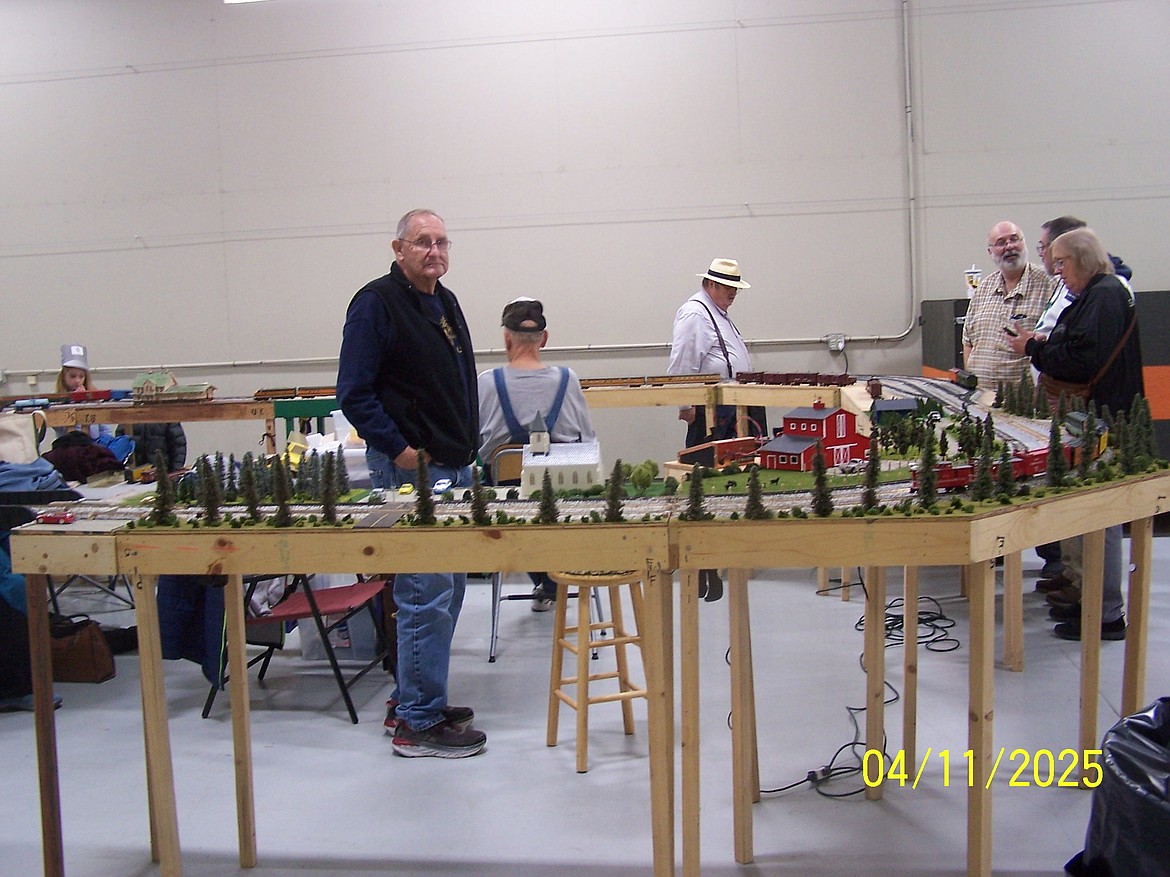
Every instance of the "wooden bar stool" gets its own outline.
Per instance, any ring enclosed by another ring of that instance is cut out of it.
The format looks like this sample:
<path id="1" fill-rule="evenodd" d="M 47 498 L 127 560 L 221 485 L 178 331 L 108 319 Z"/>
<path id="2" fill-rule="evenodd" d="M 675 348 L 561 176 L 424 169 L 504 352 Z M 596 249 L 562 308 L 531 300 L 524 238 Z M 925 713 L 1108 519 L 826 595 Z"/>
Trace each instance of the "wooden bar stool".
<path id="1" fill-rule="evenodd" d="M 556 746 L 558 738 L 560 703 L 564 702 L 577 712 L 576 769 L 578 773 L 587 772 L 588 709 L 592 704 L 621 701 L 625 734 L 634 734 L 632 698 L 646 698 L 646 687 L 635 687 L 630 679 L 626 650 L 627 645 L 641 646 L 643 599 L 640 573 L 635 571 L 620 572 L 554 572 L 549 574 L 562 588 L 555 610 L 553 654 L 550 683 L 547 746 Z M 596 588 L 605 588 L 609 594 L 612 621 L 592 622 L 590 616 L 590 595 Z M 590 650 L 613 647 L 617 671 L 590 673 Z M 634 615 L 635 632 L 631 633 L 625 628 L 621 605 L 621 589 L 629 586 Z M 590 683 L 616 678 L 620 689 L 615 693 L 590 695 Z M 565 626 L 570 587 L 576 587 L 577 623 L 575 627 Z M 564 656 L 566 651 L 576 656 L 576 675 L 564 676 Z M 564 687 L 575 686 L 574 697 L 567 694 Z"/>

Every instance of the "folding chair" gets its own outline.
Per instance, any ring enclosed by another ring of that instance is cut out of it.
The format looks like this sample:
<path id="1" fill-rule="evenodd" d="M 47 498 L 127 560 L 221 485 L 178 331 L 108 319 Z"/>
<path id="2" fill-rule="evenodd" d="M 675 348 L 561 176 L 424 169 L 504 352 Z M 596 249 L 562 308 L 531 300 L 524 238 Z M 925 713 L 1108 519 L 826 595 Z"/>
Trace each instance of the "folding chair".
<path id="1" fill-rule="evenodd" d="M 311 576 L 296 575 L 284 598 L 267 614 L 249 617 L 245 622 L 248 628 L 313 618 L 333 673 L 352 722 L 357 725 L 358 719 L 349 691 L 352 686 L 379 663 L 386 662 L 387 669 L 394 673 L 393 660 L 381 620 L 375 611 L 375 602 L 390 581 L 385 578 L 377 578 L 341 587 L 313 590 L 310 585 Z M 368 612 L 374 625 L 378 653 L 356 673 L 347 679 L 341 671 L 329 637 L 330 633 L 363 610 Z M 268 643 L 263 652 L 248 661 L 247 668 L 261 662 L 258 679 L 264 680 L 272 655 L 280 644 Z M 208 716 L 220 686 L 212 684 L 201 715 Z M 246 602 L 249 602 L 258 582 L 273 577 L 261 576 L 250 580 Z M 326 622 L 325 616 L 334 616 L 332 621 Z M 226 685 L 229 678 L 225 675 L 222 682 Z"/>
<path id="2" fill-rule="evenodd" d="M 514 486 L 519 485 L 522 473 L 523 452 L 524 444 L 504 444 L 495 449 L 487 462 L 487 469 L 490 482 L 496 486 Z M 503 573 L 497 571 L 492 574 L 492 595 L 491 632 L 489 646 L 489 663 L 496 662 L 499 625 L 500 603 L 505 600 L 531 601 L 533 597 L 531 593 L 506 595 L 502 594 L 503 580 Z M 604 619 L 600 593 L 594 589 L 593 594 L 595 610 L 599 619 Z M 560 594 L 561 599 L 568 599 L 568 595 Z"/>

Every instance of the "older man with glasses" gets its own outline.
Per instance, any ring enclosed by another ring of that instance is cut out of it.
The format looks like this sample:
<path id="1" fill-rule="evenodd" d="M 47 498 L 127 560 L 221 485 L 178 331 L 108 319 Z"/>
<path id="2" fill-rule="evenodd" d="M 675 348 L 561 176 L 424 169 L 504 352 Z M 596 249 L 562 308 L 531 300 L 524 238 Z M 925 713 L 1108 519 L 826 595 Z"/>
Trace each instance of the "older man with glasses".
<path id="1" fill-rule="evenodd" d="M 964 367 L 976 375 L 982 388 L 994 390 L 1000 385 L 1017 385 L 1028 371 L 1028 358 L 1014 352 L 1003 329 L 1015 322 L 1029 327 L 1034 326 L 1044 310 L 1056 283 L 1042 268 L 1028 262 L 1026 241 L 1018 225 L 1008 220 L 994 225 L 989 233 L 987 250 L 997 269 L 981 281 L 970 302 L 963 330 Z"/>
<path id="2" fill-rule="evenodd" d="M 456 297 L 439 280 L 447 273 L 450 242 L 443 219 L 431 210 L 412 210 L 401 218 L 392 245 L 394 257 L 389 273 L 367 284 L 353 296 L 347 312 L 339 360 L 337 395 L 343 413 L 366 443 L 372 483 L 376 487 L 397 488 L 408 482 L 425 491 L 444 478 L 454 487 L 469 486 L 478 444 L 479 423 L 475 364 L 469 329 Z M 392 591 L 397 608 L 397 645 L 396 688 L 387 706 L 386 731 L 393 734 L 393 750 L 400 755 L 457 758 L 478 754 L 485 745 L 486 735 L 470 726 L 475 716 L 470 708 L 449 706 L 447 700 L 452 638 L 464 597 L 466 574 L 397 573 Z M 430 483 L 418 483 L 419 455 L 426 451 Z"/>

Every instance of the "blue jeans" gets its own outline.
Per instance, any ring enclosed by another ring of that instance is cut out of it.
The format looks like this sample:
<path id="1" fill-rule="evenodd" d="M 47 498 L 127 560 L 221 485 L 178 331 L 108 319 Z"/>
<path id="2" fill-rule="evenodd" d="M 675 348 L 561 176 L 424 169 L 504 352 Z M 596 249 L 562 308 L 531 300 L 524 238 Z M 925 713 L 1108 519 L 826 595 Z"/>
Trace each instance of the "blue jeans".
<path id="1" fill-rule="evenodd" d="M 452 638 L 463 601 L 466 584 L 466 573 L 397 573 L 394 580 L 393 595 L 397 608 L 397 665 L 396 688 L 391 697 L 398 701 L 396 715 L 415 730 L 424 730 L 443 721 L 442 711 L 447 705 L 447 692 Z M 372 486 L 395 490 L 404 483 L 416 484 L 416 471 L 400 469 L 385 454 L 366 448 Z M 450 479 L 453 487 L 469 487 L 472 481 L 470 466 L 456 469 L 431 462 L 428 473 L 432 483 L 443 478 Z"/>

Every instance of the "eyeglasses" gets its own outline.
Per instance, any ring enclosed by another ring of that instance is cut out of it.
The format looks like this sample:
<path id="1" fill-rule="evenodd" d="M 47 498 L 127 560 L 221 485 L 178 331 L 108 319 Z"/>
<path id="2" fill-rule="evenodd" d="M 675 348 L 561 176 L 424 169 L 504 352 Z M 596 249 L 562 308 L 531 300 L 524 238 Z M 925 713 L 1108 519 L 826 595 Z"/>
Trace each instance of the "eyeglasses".
<path id="1" fill-rule="evenodd" d="M 1053 258 L 1053 265 L 1055 269 L 1059 271 L 1063 269 L 1064 265 L 1067 260 L 1067 257 L 1063 258 Z"/>
<path id="2" fill-rule="evenodd" d="M 427 239 L 418 239 L 420 240 L 405 241 L 410 245 L 422 251 L 429 251 L 433 248 L 441 253 L 445 253 L 449 251 L 452 243 L 449 239 L 441 239 L 436 241 L 432 241 Z"/>
<path id="3" fill-rule="evenodd" d="M 1043 256 L 1047 249 L 1047 245 L 1042 242 L 1038 242 L 1036 246 L 1036 251 L 1038 255 Z"/>
<path id="4" fill-rule="evenodd" d="M 1010 245 L 1022 243 L 1023 238 L 1017 234 L 1013 234 L 1006 237 L 999 238 L 990 245 L 993 249 L 1003 249 Z"/>

